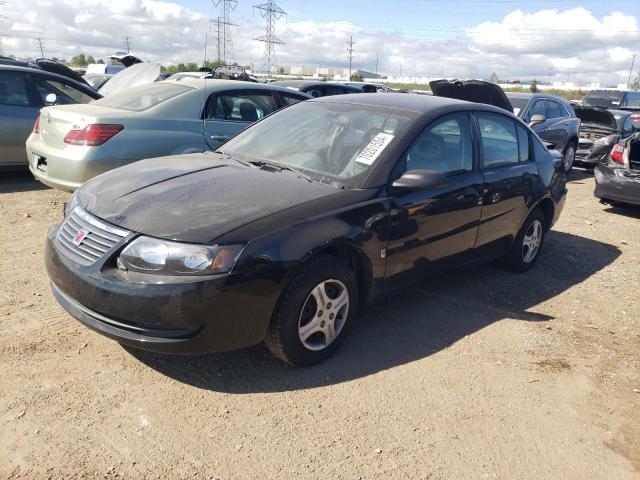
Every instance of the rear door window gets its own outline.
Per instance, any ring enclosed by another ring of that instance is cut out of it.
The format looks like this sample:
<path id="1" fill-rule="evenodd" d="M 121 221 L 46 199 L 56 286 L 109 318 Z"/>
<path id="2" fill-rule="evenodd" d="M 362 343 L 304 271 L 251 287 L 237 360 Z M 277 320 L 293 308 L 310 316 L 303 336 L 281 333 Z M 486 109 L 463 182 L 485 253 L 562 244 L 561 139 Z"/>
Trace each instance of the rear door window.
<path id="1" fill-rule="evenodd" d="M 249 122 L 254 122 L 268 115 L 277 109 L 277 105 L 271 92 L 232 92 L 214 95 L 212 98 L 212 104 L 208 110 L 209 111 L 208 118 L 228 121 Z"/>
<path id="2" fill-rule="evenodd" d="M 40 77 L 36 77 L 34 82 L 43 103 L 46 103 L 46 97 L 52 93 L 56 95 L 56 104 L 61 105 L 67 104 L 88 103 L 95 99 L 78 89 L 65 82 Z"/>
<path id="3" fill-rule="evenodd" d="M 280 93 L 284 105 L 287 106 L 293 105 L 300 102 L 301 101 L 306 100 L 302 97 L 296 96 L 290 94 L 284 93 Z"/>
<path id="4" fill-rule="evenodd" d="M 20 72 L 4 71 L 0 71 L 0 104 L 20 106 L 34 106 L 30 101 L 27 88 L 27 75 Z"/>
<path id="5" fill-rule="evenodd" d="M 516 130 L 516 124 L 510 119 L 497 114 L 478 112 L 476 116 L 480 134 L 483 163 L 484 168 L 513 164 L 519 163 L 520 159 L 518 136 Z"/>
<path id="6" fill-rule="evenodd" d="M 620 106 L 631 107 L 640 107 L 640 92 L 628 92 L 626 95 L 622 105 Z"/>

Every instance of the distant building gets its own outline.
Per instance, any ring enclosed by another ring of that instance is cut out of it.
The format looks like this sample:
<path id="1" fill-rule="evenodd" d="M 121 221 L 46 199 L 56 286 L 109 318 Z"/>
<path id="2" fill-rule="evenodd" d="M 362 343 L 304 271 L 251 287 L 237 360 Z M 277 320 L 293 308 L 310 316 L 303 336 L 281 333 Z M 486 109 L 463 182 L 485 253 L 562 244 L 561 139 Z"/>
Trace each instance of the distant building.
<path id="1" fill-rule="evenodd" d="M 279 66 L 273 70 L 274 74 L 306 78 L 336 80 L 349 80 L 349 68 L 332 67 L 298 66 Z M 364 78 L 371 79 L 379 79 L 383 76 L 374 73 L 358 69 L 352 69 L 352 75 L 360 75 Z"/>

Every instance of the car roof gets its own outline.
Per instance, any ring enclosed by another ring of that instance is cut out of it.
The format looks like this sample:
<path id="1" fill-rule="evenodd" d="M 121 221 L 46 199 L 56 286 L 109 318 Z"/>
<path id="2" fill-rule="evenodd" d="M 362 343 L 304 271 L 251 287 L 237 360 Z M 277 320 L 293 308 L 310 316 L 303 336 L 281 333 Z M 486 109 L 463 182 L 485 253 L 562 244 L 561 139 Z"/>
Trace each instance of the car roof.
<path id="1" fill-rule="evenodd" d="M 268 84 L 236 80 L 216 79 L 204 79 L 185 76 L 178 79 L 169 78 L 157 83 L 163 83 L 184 85 L 196 89 L 206 89 L 207 93 L 223 90 L 243 90 L 250 89 L 254 90 L 277 91 L 292 93 L 291 89 L 270 83 Z M 308 96 L 301 92 L 294 92 L 300 95 Z"/>
<path id="2" fill-rule="evenodd" d="M 505 92 L 508 98 L 547 98 L 564 102 L 569 102 L 564 98 L 553 94 L 542 92 L 531 93 L 523 92 Z"/>
<path id="3" fill-rule="evenodd" d="M 0 65 L 0 71 L 12 71 L 36 74 L 47 77 L 66 81 L 71 83 L 75 86 L 79 86 L 82 90 L 96 93 L 98 96 L 98 92 L 94 90 L 89 86 L 66 76 L 58 74 L 37 68 L 25 67 L 9 65 Z"/>
<path id="4" fill-rule="evenodd" d="M 473 109 L 480 110 L 494 111 L 503 114 L 510 114 L 503 109 L 489 105 L 437 96 L 397 93 L 384 94 L 374 93 L 359 93 L 357 94 L 351 94 L 320 97 L 308 100 L 312 102 L 335 103 L 380 107 L 393 108 L 411 111 L 422 114 L 438 109 L 462 110 L 468 109 L 471 105 Z"/>
<path id="5" fill-rule="evenodd" d="M 302 88 L 309 86 L 317 85 L 322 84 L 326 84 L 327 82 L 318 81 L 300 80 L 279 80 L 271 83 L 272 85 L 287 86 L 291 87 Z"/>

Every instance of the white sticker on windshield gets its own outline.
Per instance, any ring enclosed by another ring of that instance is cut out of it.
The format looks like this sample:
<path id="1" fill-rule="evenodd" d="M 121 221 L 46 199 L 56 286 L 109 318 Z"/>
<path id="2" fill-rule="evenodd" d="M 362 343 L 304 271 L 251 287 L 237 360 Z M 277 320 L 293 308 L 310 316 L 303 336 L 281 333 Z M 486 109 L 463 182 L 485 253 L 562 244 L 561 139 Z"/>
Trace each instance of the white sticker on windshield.
<path id="1" fill-rule="evenodd" d="M 514 107 L 513 110 L 514 115 L 518 116 L 521 110 L 520 108 Z"/>
<path id="2" fill-rule="evenodd" d="M 360 153 L 356 159 L 356 162 L 368 165 L 372 165 L 374 162 L 380 155 L 389 143 L 394 139 L 394 135 L 383 133 L 378 133 Z"/>

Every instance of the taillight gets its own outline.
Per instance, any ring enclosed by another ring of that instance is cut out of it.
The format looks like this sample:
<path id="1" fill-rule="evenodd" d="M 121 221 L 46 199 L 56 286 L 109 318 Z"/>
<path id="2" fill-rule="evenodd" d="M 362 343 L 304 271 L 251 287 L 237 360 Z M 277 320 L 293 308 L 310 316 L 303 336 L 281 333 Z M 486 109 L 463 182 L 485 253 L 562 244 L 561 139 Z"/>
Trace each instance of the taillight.
<path id="1" fill-rule="evenodd" d="M 92 146 L 97 146 L 101 145 L 110 139 L 122 130 L 124 129 L 124 126 L 119 124 L 90 124 L 79 130 L 72 130 L 68 132 L 64 139 L 65 143 L 73 145 Z"/>
<path id="2" fill-rule="evenodd" d="M 611 151 L 610 154 L 611 159 L 616 163 L 623 165 L 625 164 L 624 159 L 624 153 L 625 143 L 619 143 L 614 146 Z"/>
<path id="3" fill-rule="evenodd" d="M 39 114 L 35 122 L 33 129 L 33 133 L 39 133 L 40 125 L 40 116 Z"/>

